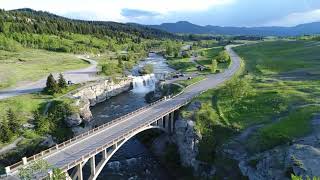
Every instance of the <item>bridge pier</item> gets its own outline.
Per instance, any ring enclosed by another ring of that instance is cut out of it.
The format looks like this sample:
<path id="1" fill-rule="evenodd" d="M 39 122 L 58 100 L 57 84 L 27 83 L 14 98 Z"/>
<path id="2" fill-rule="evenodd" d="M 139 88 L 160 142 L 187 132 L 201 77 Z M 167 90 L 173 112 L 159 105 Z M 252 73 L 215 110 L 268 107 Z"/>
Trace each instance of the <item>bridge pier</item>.
<path id="1" fill-rule="evenodd" d="M 83 170 L 82 172 L 83 163 L 79 163 L 75 168 L 73 173 L 71 175 L 71 179 L 74 180 L 83 180 Z"/>
<path id="2" fill-rule="evenodd" d="M 91 174 L 94 175 L 96 174 L 96 167 L 95 160 L 95 156 L 94 156 L 90 158 L 90 162 Z"/>
<path id="3" fill-rule="evenodd" d="M 170 113 L 171 117 L 170 115 L 170 133 L 172 134 L 174 132 L 175 126 L 174 128 L 175 124 L 174 115 L 175 111 L 174 111 Z"/>

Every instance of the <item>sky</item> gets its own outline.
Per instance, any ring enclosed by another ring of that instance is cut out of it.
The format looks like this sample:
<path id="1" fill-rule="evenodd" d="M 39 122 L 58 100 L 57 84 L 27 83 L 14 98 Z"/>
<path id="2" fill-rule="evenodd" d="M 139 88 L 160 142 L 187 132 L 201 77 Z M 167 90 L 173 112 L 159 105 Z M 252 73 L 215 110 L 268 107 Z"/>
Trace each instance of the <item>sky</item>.
<path id="1" fill-rule="evenodd" d="M 91 20 L 113 21 L 120 22 L 131 22 L 143 24 L 159 24 L 167 22 L 188 21 L 195 24 L 202 25 L 235 26 L 245 26 L 249 27 L 258 26 L 294 26 L 299 24 L 320 21 L 320 0 L 0 0 L 0 8 L 7 10 L 22 8 L 33 8 L 31 9 L 46 11 L 67 17 L 76 19 Z"/>

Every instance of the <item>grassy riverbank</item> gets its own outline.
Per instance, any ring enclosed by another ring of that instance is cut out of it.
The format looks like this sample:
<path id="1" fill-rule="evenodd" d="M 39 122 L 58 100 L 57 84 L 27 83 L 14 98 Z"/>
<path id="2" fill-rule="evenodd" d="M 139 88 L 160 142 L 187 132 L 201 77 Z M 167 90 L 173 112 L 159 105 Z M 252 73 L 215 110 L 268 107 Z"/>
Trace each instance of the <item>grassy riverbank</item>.
<path id="1" fill-rule="evenodd" d="M 247 128 L 256 125 L 260 125 L 263 127 L 247 139 L 244 145 L 251 151 L 255 152 L 265 150 L 291 141 L 296 138 L 303 136 L 311 132 L 311 120 L 315 113 L 320 113 L 319 109 L 320 83 L 319 79 L 320 59 L 319 43 L 310 41 L 275 41 L 241 46 L 234 49 L 244 59 L 245 65 L 244 73 L 238 77 L 231 80 L 218 89 L 210 90 L 194 100 L 202 103 L 201 109 L 192 116 L 193 113 L 186 110 L 182 111 L 181 115 L 196 120 L 196 127 L 203 137 L 200 143 L 198 158 L 203 161 L 216 164 L 220 157 L 215 155 L 230 138 Z"/>

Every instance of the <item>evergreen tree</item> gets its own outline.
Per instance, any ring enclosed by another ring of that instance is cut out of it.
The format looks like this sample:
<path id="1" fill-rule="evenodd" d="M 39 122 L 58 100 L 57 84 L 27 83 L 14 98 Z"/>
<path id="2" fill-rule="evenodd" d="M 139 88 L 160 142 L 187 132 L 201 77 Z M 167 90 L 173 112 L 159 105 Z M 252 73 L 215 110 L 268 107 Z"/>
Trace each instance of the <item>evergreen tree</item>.
<path id="1" fill-rule="evenodd" d="M 8 123 L 9 122 L 5 119 L 4 118 L 0 124 L 0 141 L 4 142 L 5 143 L 10 141 L 13 135 L 12 131 L 9 128 Z"/>
<path id="2" fill-rule="evenodd" d="M 57 83 L 52 74 L 50 74 L 47 79 L 45 91 L 49 94 L 53 94 L 59 92 L 59 87 Z"/>
<path id="3" fill-rule="evenodd" d="M 34 121 L 36 131 L 42 134 L 46 134 L 46 133 L 50 132 L 51 128 L 50 122 L 48 118 L 45 116 L 41 115 L 39 111 L 34 111 L 33 114 Z"/>
<path id="4" fill-rule="evenodd" d="M 16 133 L 17 133 L 17 132 L 19 129 L 20 125 L 20 121 L 17 116 L 15 112 L 10 108 L 9 110 L 8 108 L 7 115 L 8 126 L 11 132 Z"/>
<path id="5" fill-rule="evenodd" d="M 65 79 L 61 73 L 60 72 L 58 82 L 58 86 L 61 88 L 66 88 L 67 87 L 67 83 Z"/>

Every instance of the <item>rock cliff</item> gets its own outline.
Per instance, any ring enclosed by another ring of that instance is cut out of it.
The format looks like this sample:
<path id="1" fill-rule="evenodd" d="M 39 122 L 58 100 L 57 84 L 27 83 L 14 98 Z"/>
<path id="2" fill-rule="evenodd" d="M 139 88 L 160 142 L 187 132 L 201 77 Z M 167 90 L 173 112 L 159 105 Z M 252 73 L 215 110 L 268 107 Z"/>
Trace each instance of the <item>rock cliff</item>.
<path id="1" fill-rule="evenodd" d="M 93 106 L 108 99 L 121 93 L 130 90 L 132 87 L 132 78 L 122 78 L 115 81 L 108 79 L 101 80 L 88 84 L 69 95 L 70 98 L 74 99 L 73 105 L 78 111 L 70 116 L 66 118 L 66 123 L 71 127 L 78 126 L 84 121 L 88 122 L 92 119 L 92 115 L 90 109 Z"/>

